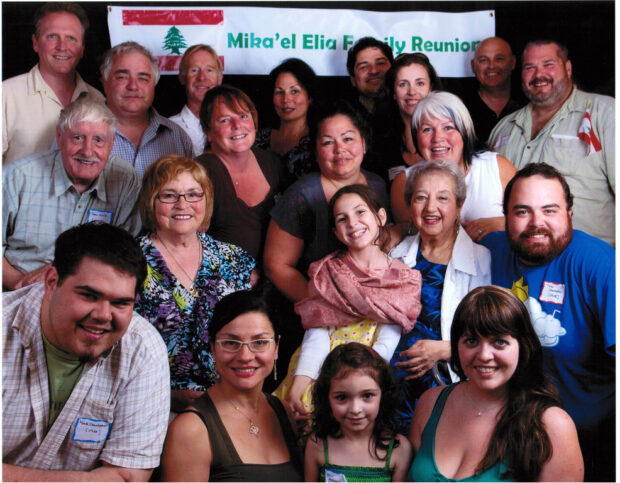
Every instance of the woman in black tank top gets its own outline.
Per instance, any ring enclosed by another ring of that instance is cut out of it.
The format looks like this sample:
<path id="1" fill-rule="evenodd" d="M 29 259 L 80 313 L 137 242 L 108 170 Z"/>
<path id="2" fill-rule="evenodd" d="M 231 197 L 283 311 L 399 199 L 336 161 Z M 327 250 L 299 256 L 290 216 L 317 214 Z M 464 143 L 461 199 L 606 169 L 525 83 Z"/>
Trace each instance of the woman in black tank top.
<path id="1" fill-rule="evenodd" d="M 234 292 L 217 303 L 208 331 L 213 355 L 220 378 L 217 383 L 183 412 L 170 424 L 162 458 L 163 476 L 164 481 L 303 481 L 303 465 L 290 410 L 277 398 L 261 392 L 264 380 L 272 372 L 277 355 L 279 338 L 277 329 L 270 319 L 267 301 L 260 290 Z"/>

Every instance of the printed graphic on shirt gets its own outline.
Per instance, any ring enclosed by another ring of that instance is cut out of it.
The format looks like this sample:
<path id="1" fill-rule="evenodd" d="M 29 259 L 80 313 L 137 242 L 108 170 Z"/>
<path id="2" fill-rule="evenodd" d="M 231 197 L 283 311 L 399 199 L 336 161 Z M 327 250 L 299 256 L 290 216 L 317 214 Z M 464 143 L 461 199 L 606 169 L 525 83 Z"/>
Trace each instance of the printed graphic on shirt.
<path id="1" fill-rule="evenodd" d="M 535 330 L 543 347 L 553 347 L 558 345 L 560 336 L 566 335 L 566 330 L 563 328 L 559 319 L 555 318 L 556 313 L 561 311 L 558 309 L 553 311 L 553 314 L 548 314 L 542 310 L 541 304 L 534 298 L 529 296 L 529 288 L 523 277 L 512 284 L 511 290 L 525 305 L 529 313 Z M 540 297 L 541 300 L 558 304 L 562 304 L 564 297 L 564 285 L 545 282 Z"/>

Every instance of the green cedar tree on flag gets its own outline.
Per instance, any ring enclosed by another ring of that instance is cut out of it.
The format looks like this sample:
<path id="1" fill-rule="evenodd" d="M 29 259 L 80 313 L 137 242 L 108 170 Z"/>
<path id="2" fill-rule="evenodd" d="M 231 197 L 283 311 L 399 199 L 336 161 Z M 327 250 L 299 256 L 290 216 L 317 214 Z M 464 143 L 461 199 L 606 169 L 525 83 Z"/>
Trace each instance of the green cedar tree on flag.
<path id="1" fill-rule="evenodd" d="M 185 39 L 178 28 L 176 26 L 172 26 L 168 31 L 166 35 L 164 40 L 163 47 L 166 50 L 170 50 L 172 54 L 181 55 L 180 48 L 186 48 L 187 46 Z"/>

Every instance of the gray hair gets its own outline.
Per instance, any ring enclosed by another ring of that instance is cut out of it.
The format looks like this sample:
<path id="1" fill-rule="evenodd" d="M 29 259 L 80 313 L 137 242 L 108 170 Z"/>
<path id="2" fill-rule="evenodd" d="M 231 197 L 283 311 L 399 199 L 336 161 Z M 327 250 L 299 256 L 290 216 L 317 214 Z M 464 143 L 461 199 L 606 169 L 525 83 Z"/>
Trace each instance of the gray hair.
<path id="1" fill-rule="evenodd" d="M 81 122 L 96 123 L 102 122 L 108 124 L 111 136 L 115 133 L 116 125 L 116 118 L 110 109 L 104 104 L 86 95 L 83 95 L 63 108 L 60 114 L 58 126 L 62 132 L 72 128 L 77 124 Z"/>
<path id="2" fill-rule="evenodd" d="M 455 190 L 454 194 L 456 201 L 458 207 L 462 207 L 466 198 L 467 187 L 464 176 L 457 165 L 448 161 L 439 162 L 433 161 L 423 161 L 407 169 L 404 196 L 407 206 L 411 206 L 411 200 L 413 196 L 415 182 L 419 177 L 430 174 L 442 174 L 450 178 L 454 182 Z"/>
<path id="3" fill-rule="evenodd" d="M 418 151 L 417 136 L 419 127 L 423 118 L 446 119 L 451 119 L 463 139 L 463 161 L 466 168 L 471 165 L 474 153 L 478 150 L 478 141 L 475 132 L 473 121 L 467 108 L 459 97 L 446 91 L 433 91 L 419 101 L 413 113 L 411 124 L 413 141 L 415 146 Z"/>
<path id="4" fill-rule="evenodd" d="M 105 53 L 103 62 L 100 67 L 100 72 L 104 80 L 108 79 L 114 59 L 118 55 L 132 53 L 139 53 L 145 56 L 151 64 L 156 85 L 160 77 L 160 70 L 157 61 L 153 56 L 150 51 L 138 43 L 133 41 L 126 41 L 111 48 Z"/>

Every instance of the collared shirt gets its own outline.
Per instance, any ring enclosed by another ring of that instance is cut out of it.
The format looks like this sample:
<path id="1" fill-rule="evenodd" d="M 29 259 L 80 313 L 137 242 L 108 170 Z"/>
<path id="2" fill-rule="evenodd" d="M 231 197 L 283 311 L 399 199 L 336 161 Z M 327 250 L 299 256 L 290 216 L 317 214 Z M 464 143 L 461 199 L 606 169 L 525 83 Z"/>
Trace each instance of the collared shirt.
<path id="1" fill-rule="evenodd" d="M 64 107 L 53 90 L 44 80 L 37 64 L 27 73 L 3 81 L 2 86 L 3 110 L 2 142 L 3 148 L 3 164 L 9 163 L 30 154 L 50 149 L 54 140 L 60 112 Z M 81 77 L 76 72 L 76 86 L 73 93 L 72 101 L 78 98 L 81 93 L 86 92 L 94 99 L 103 103 L 105 98 L 98 90 L 83 81 Z"/>
<path id="2" fill-rule="evenodd" d="M 140 187 L 140 181 L 134 169 L 125 161 L 115 156 L 110 157 L 104 169 L 92 187 L 81 194 L 75 189 L 64 168 L 60 151 L 56 150 L 30 155 L 6 166 L 3 170 L 3 254 L 15 268 L 24 273 L 34 270 L 53 260 L 54 244 L 58 235 L 71 227 L 93 220 L 104 221 L 123 228 L 136 236 L 140 228 L 140 220 L 135 206 Z"/>
<path id="3" fill-rule="evenodd" d="M 112 150 L 112 154 L 128 161 L 136 170 L 141 179 L 147 167 L 161 157 L 170 154 L 177 154 L 193 158 L 192 141 L 182 128 L 175 123 L 157 113 L 152 107 L 149 112 L 149 123 L 140 141 L 140 145 L 137 150 L 130 139 L 117 129 Z"/>
<path id="4" fill-rule="evenodd" d="M 194 115 L 187 105 L 185 105 L 181 112 L 169 118 L 172 121 L 179 125 L 188 135 L 191 139 L 193 146 L 193 153 L 194 157 L 197 157 L 203 153 L 205 148 L 206 138 L 201 126 L 200 119 Z"/>
<path id="5" fill-rule="evenodd" d="M 532 140 L 532 105 L 530 104 L 501 120 L 491 133 L 489 143 L 493 150 L 503 155 L 519 169 L 532 162 L 544 162 L 553 166 L 564 176 L 574 197 L 573 218 L 573 226 L 613 245 L 615 240 L 615 101 L 611 97 L 583 92 L 573 87 L 573 91 L 562 106 Z M 588 155 L 588 144 L 579 138 L 578 134 L 588 106 L 593 130 L 602 145 L 602 150 Z"/>
<path id="6" fill-rule="evenodd" d="M 46 434 L 49 415 L 49 400 L 48 377 L 41 333 L 40 311 L 45 285 L 41 282 L 4 295 L 3 300 L 3 418 L 2 422 L 3 462 L 31 468 L 57 470 L 90 471 L 105 462 L 121 467 L 149 469 L 158 466 L 168 422 L 170 394 L 167 352 L 160 335 L 146 320 L 134 313 L 127 331 L 112 348 L 94 361 L 86 363 L 82 375 L 60 414 Z"/>

